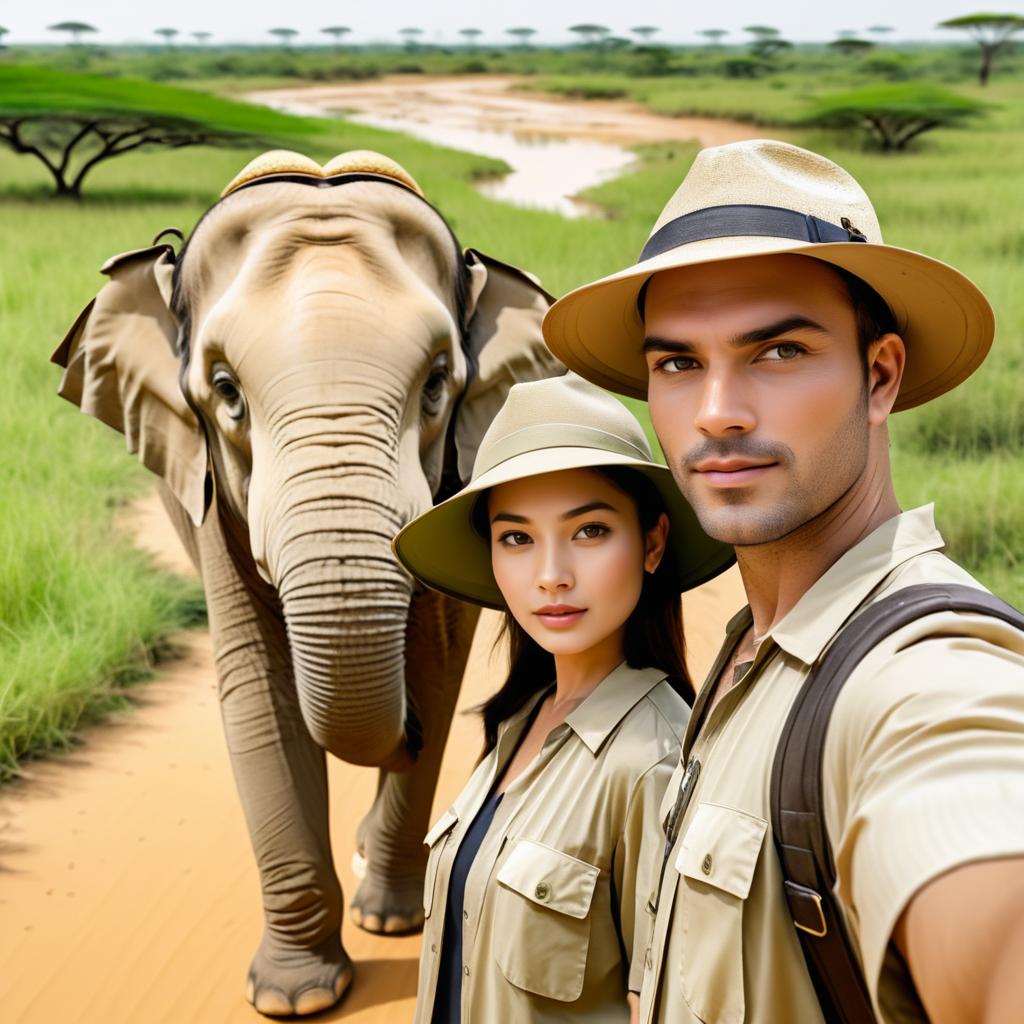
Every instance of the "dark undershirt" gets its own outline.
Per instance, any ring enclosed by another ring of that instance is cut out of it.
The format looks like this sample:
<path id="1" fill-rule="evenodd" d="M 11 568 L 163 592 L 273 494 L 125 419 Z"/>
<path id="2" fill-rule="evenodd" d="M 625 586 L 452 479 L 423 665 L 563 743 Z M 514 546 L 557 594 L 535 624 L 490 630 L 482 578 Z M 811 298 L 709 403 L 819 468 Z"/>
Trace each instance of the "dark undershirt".
<path id="1" fill-rule="evenodd" d="M 442 936 L 441 955 L 432 1020 L 432 1024 L 461 1024 L 461 991 L 463 975 L 463 921 L 465 888 L 469 872 L 491 825 L 503 794 L 494 791 L 483 805 L 465 835 L 452 863 Z"/>

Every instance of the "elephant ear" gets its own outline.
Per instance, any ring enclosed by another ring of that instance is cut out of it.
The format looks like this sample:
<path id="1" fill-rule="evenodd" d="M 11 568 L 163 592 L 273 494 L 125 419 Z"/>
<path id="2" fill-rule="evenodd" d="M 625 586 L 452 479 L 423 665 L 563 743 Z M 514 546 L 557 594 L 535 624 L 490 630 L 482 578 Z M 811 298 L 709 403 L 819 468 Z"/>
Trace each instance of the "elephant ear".
<path id="1" fill-rule="evenodd" d="M 467 348 L 475 364 L 475 370 L 458 410 L 454 434 L 459 478 L 464 482 L 470 478 L 479 443 L 514 384 L 562 375 L 567 369 L 547 348 L 542 339 L 541 326 L 544 315 L 554 299 L 532 275 L 472 249 L 466 249 L 465 258 L 471 280 Z"/>
<path id="2" fill-rule="evenodd" d="M 57 393 L 85 412 L 125 435 L 127 446 L 147 468 L 163 479 L 197 526 L 202 524 L 209 501 L 210 489 L 206 438 L 199 420 L 185 400 L 178 381 L 180 362 L 175 352 L 178 324 L 170 308 L 173 251 L 169 245 L 161 244 L 112 257 L 100 270 L 111 278 L 79 316 L 50 360 L 66 369 Z"/>

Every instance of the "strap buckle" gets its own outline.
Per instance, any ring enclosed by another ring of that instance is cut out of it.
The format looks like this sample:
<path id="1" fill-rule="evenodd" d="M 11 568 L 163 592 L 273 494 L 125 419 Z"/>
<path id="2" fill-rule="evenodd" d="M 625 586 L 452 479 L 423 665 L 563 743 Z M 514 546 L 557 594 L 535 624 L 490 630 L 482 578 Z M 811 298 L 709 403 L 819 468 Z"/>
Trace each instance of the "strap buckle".
<path id="1" fill-rule="evenodd" d="M 794 925 L 798 929 L 816 938 L 823 938 L 827 933 L 828 929 L 821 896 L 816 890 L 785 879 L 784 889 Z"/>

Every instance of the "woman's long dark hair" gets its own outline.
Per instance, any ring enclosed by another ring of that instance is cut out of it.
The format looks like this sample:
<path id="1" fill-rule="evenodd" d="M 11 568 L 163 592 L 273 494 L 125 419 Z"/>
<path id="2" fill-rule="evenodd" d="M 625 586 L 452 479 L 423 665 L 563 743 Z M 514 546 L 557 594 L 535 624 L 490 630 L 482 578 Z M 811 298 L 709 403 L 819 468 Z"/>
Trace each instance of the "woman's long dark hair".
<path id="1" fill-rule="evenodd" d="M 645 573 L 638 603 L 625 624 L 624 651 L 626 663 L 634 669 L 653 667 L 665 672 L 671 685 L 688 703 L 692 703 L 694 692 L 685 661 L 685 649 L 680 591 L 667 551 L 654 573 Z M 495 747 L 499 725 L 523 707 L 531 697 L 549 687 L 555 679 L 555 657 L 542 648 L 506 610 L 497 643 L 507 638 L 509 654 L 509 673 L 502 687 L 480 707 L 484 726 L 484 755 Z M 658 490 L 646 476 L 634 470 L 620 467 L 593 467 L 635 502 L 641 530 L 646 536 L 666 509 Z M 477 503 L 473 521 L 477 531 L 490 540 L 490 529 L 487 519 L 487 500 L 485 494 Z"/>

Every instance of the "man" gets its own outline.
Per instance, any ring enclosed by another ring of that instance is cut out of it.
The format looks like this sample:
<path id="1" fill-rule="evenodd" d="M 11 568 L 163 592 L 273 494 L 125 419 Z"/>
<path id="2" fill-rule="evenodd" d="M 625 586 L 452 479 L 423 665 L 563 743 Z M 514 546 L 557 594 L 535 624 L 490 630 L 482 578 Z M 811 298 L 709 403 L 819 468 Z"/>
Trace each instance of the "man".
<path id="1" fill-rule="evenodd" d="M 869 199 L 847 172 L 816 154 L 779 142 L 751 141 L 703 151 L 663 212 L 637 265 L 566 295 L 547 315 L 544 334 L 552 350 L 575 371 L 615 391 L 649 399 L 651 417 L 677 482 L 709 535 L 734 544 L 749 605 L 730 622 L 727 639 L 694 707 L 681 761 L 662 810 L 671 825 L 662 884 L 651 897 L 652 933 L 639 1009 L 644 1022 L 812 1022 L 823 1018 L 785 900 L 769 822 L 769 778 L 777 742 L 794 697 L 815 662 L 854 613 L 900 588 L 919 583 L 979 584 L 942 553 L 930 506 L 900 513 L 890 476 L 887 415 L 930 400 L 962 382 L 981 363 L 993 338 L 993 314 L 979 290 L 950 266 L 884 243 Z M 947 612 L 928 616 L 896 632 L 854 668 L 833 710 L 822 760 L 825 821 L 838 875 L 836 893 L 877 1017 L 883 1021 L 994 1022 L 1020 1019 L 1024 984 L 1024 633 L 991 617 Z"/>

